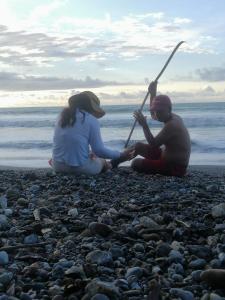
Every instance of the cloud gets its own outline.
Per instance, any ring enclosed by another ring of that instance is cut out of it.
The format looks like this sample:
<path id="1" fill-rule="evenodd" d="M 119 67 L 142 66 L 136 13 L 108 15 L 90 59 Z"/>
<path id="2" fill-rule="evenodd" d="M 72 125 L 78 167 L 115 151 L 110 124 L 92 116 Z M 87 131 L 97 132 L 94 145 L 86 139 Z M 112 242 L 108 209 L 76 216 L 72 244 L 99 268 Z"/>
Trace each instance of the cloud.
<path id="1" fill-rule="evenodd" d="M 225 81 L 225 67 L 214 67 L 212 68 L 205 68 L 196 70 L 196 74 L 198 75 L 201 80 L 208 81 Z"/>
<path id="2" fill-rule="evenodd" d="M 156 54 L 161 53 L 170 52 L 179 40 L 186 40 L 188 43 L 182 46 L 180 50 L 192 53 L 206 53 L 213 52 L 214 38 L 204 32 L 204 30 L 196 27 L 190 19 L 177 17 L 175 18 L 170 18 L 162 12 L 150 12 L 140 15 L 131 14 L 117 19 L 112 19 L 110 15 L 106 14 L 104 18 L 100 19 L 94 18 L 75 18 L 64 16 L 60 16 L 55 20 L 52 14 L 52 22 L 46 26 L 41 22 L 43 17 L 50 15 L 55 11 L 60 11 L 60 7 L 67 2 L 56 0 L 49 4 L 37 6 L 28 17 L 17 22 L 17 27 L 4 24 L 0 25 L 0 38 L 1 42 L 0 49 L 0 62 L 5 66 L 23 65 L 25 67 L 32 65 L 44 67 L 53 66 L 59 61 L 63 59 L 72 59 L 78 62 L 110 60 L 113 58 L 120 58 L 124 60 L 137 59 L 141 57 L 147 56 L 152 53 Z"/>
<path id="3" fill-rule="evenodd" d="M 56 90 L 61 90 L 83 88 L 97 88 L 107 86 L 118 86 L 128 84 L 133 84 L 131 83 L 123 83 L 115 81 L 106 81 L 98 79 L 94 79 L 88 76 L 84 79 L 64 78 L 57 77 L 33 76 L 28 76 L 15 73 L 5 72 L 0 72 L 0 90 L 5 91 L 30 91 L 35 90 L 33 91 Z"/>

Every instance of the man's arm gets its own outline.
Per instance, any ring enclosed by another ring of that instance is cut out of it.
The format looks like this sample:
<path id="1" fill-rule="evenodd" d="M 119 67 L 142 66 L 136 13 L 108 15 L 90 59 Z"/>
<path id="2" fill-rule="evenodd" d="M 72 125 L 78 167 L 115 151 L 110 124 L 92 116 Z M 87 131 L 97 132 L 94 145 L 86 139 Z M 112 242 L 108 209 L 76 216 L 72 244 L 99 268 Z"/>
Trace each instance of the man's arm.
<path id="1" fill-rule="evenodd" d="M 174 136 L 175 128 L 174 124 L 172 122 L 165 124 L 162 130 L 154 137 L 154 142 L 156 147 L 158 147 L 164 144 L 164 145 Z"/>
<path id="2" fill-rule="evenodd" d="M 155 141 L 154 137 L 151 132 L 149 127 L 148 126 L 146 118 L 142 113 L 141 111 L 135 111 L 134 114 L 135 119 L 139 122 L 138 123 L 142 126 L 145 137 L 147 141 L 151 146 L 155 146 Z"/>

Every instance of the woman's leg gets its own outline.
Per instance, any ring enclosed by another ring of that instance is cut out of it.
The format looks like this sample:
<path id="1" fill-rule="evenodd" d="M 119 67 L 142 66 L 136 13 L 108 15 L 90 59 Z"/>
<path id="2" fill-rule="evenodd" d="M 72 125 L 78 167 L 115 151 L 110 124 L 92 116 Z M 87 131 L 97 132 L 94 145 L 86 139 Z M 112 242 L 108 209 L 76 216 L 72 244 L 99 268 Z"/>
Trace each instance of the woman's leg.
<path id="1" fill-rule="evenodd" d="M 100 173 L 106 170 L 107 166 L 107 163 L 105 159 L 100 158 L 96 157 L 97 158 L 88 159 L 86 163 L 82 166 L 78 167 L 73 167 L 74 169 L 74 173 L 78 174 L 95 175 Z"/>

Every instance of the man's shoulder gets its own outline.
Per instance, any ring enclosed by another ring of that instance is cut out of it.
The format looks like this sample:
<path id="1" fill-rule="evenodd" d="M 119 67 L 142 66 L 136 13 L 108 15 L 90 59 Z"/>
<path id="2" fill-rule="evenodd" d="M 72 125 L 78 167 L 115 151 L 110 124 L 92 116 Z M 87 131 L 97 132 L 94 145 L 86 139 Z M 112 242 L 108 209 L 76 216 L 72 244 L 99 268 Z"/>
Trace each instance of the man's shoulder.
<path id="1" fill-rule="evenodd" d="M 176 128 L 182 126 L 183 126 L 183 121 L 181 117 L 173 113 L 171 118 L 165 125 L 165 127 L 170 128 Z"/>
<path id="2" fill-rule="evenodd" d="M 170 120 L 172 124 L 176 124 L 181 123 L 183 124 L 183 119 L 178 115 L 173 113 L 172 116 L 171 120 Z"/>

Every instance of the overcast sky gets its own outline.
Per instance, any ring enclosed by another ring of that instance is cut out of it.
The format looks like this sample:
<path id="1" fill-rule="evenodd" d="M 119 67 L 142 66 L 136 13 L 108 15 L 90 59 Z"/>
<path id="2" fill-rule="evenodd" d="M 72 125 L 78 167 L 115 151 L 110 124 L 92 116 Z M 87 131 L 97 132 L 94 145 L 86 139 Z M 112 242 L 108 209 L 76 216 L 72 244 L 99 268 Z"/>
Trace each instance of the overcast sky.
<path id="1" fill-rule="evenodd" d="M 122 0 L 118 1 L 110 0 L 0 0 L 0 106 L 64 105 L 71 94 L 85 90 L 92 90 L 99 96 L 103 104 L 141 103 L 146 93 L 148 83 L 156 77 L 170 54 L 178 42 L 182 40 L 186 41 L 176 54 L 160 80 L 158 86 L 158 92 L 170 95 L 174 102 L 225 101 L 225 0 L 219 0 Z"/>

